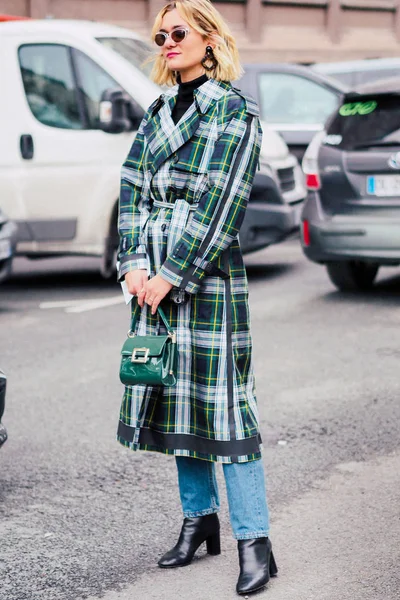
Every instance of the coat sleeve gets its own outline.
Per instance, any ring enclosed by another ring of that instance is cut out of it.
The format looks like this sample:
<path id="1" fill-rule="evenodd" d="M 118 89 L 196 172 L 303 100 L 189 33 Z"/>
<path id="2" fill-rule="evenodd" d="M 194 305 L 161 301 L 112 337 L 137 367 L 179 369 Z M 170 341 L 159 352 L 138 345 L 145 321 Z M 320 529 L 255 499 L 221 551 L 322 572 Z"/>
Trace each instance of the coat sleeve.
<path id="1" fill-rule="evenodd" d="M 147 257 L 145 244 L 142 238 L 143 230 L 149 215 L 150 208 L 148 198 L 143 196 L 145 167 L 143 163 L 146 147 L 144 135 L 144 128 L 153 108 L 151 104 L 140 125 L 134 141 L 127 158 L 122 167 L 119 203 L 118 222 L 118 229 L 120 241 L 118 258 L 120 264 L 118 276 L 118 280 L 122 280 L 126 273 L 138 269 L 147 269 Z"/>
<path id="2" fill-rule="evenodd" d="M 227 99 L 219 117 L 222 132 L 217 141 L 209 165 L 209 179 L 211 187 L 202 197 L 190 223 L 160 269 L 159 274 L 173 285 L 193 294 L 199 290 L 201 281 L 207 274 L 212 274 L 219 265 L 221 256 L 237 237 L 244 217 L 259 156 L 262 132 L 257 115 L 250 112 L 245 99 L 235 94 Z"/>

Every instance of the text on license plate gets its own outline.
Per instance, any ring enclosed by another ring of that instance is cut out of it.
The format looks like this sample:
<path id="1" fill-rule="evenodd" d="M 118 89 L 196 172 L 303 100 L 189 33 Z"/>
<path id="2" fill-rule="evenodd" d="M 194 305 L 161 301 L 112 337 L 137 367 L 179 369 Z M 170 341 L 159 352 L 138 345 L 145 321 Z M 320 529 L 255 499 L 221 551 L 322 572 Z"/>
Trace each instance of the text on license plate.
<path id="1" fill-rule="evenodd" d="M 8 240 L 0 240 L 0 260 L 3 260 L 11 256 L 11 244 L 10 240 L 6 239 Z"/>
<path id="2" fill-rule="evenodd" d="M 382 176 L 367 176 L 367 193 L 371 195 L 380 196 L 400 196 L 400 175 L 386 175 Z"/>

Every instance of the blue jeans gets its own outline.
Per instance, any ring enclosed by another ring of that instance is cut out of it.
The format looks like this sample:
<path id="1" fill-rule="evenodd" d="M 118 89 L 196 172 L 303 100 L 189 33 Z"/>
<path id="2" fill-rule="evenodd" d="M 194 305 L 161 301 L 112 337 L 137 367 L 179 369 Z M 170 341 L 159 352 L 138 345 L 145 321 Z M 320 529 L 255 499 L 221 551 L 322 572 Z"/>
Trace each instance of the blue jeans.
<path id="1" fill-rule="evenodd" d="M 223 464 L 223 470 L 225 479 L 231 524 L 235 539 L 251 539 L 269 536 L 269 514 L 267 502 L 263 465 L 262 460 L 249 461 L 251 462 Z M 180 496 L 184 517 L 196 517 L 218 512 L 220 505 L 214 463 L 208 461 L 186 457 L 176 456 Z"/>

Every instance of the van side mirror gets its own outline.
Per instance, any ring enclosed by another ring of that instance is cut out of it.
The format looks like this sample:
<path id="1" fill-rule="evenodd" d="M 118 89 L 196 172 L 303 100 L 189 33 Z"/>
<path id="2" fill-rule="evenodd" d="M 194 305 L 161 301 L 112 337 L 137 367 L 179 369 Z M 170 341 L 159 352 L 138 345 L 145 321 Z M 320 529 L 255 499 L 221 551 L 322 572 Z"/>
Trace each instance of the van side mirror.
<path id="1" fill-rule="evenodd" d="M 136 130 L 138 125 L 138 119 L 134 112 L 133 102 L 127 93 L 118 88 L 110 89 L 104 91 L 101 97 L 99 108 L 99 123 L 102 130 L 108 133 L 118 133 L 132 131 Z"/>
<path id="2" fill-rule="evenodd" d="M 129 98 L 128 103 L 128 116 L 130 120 L 132 128 L 134 131 L 138 130 L 140 124 L 145 114 L 143 110 L 138 106 L 136 102 Z"/>

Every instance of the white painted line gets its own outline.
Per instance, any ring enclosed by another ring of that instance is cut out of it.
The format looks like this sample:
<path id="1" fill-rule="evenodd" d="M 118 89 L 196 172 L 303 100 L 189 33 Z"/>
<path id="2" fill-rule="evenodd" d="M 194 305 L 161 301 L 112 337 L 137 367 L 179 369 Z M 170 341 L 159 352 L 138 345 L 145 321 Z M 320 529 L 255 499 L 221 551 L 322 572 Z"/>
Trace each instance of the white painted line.
<path id="1" fill-rule="evenodd" d="M 43 302 L 39 304 L 40 309 L 62 308 L 81 304 L 86 301 L 82 299 L 78 299 L 80 300 L 68 300 L 49 302 Z"/>
<path id="2" fill-rule="evenodd" d="M 48 302 L 44 302 L 39 305 L 40 309 L 64 308 L 66 313 L 79 313 L 126 302 L 125 301 L 122 295 L 115 296 L 106 298 L 71 300 Z"/>
<path id="3" fill-rule="evenodd" d="M 119 295 L 120 296 L 103 299 L 99 299 L 94 301 L 86 301 L 81 303 L 81 305 L 76 306 L 72 306 L 66 309 L 66 313 L 78 313 L 114 305 L 124 303 L 124 299 L 123 296 Z"/>

